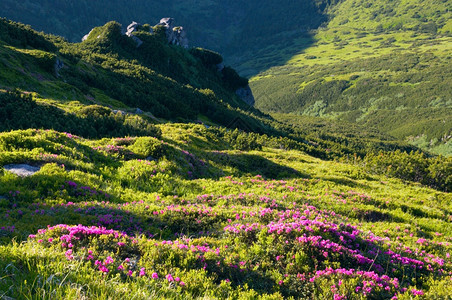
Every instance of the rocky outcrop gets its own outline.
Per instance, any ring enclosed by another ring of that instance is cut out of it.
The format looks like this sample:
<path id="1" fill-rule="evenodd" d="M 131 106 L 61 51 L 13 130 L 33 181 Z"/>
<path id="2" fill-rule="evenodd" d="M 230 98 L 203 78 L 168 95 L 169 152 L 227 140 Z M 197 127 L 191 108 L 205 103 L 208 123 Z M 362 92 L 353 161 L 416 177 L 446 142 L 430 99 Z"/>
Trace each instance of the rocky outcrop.
<path id="1" fill-rule="evenodd" d="M 125 34 L 130 37 L 134 34 L 132 33 L 135 32 L 140 24 L 134 21 L 132 23 L 128 25 L 127 30 Z"/>
<path id="2" fill-rule="evenodd" d="M 143 43 L 144 42 L 137 37 L 133 35 L 131 36 L 130 36 L 135 42 L 137 44 L 136 46 L 137 48 L 141 46 Z"/>
<path id="3" fill-rule="evenodd" d="M 236 95 L 246 103 L 251 106 L 254 106 L 255 102 L 255 100 L 251 89 L 248 84 L 248 86 L 241 88 L 240 88 L 235 91 Z"/>
<path id="4" fill-rule="evenodd" d="M 179 45 L 184 48 L 188 48 L 189 46 L 188 40 L 186 32 L 182 26 L 174 27 L 174 18 L 162 18 L 156 26 L 160 25 L 161 26 L 165 27 L 165 33 L 169 44 Z M 127 30 L 122 32 L 127 36 L 135 41 L 139 48 L 144 42 L 134 35 L 134 32 L 137 31 L 141 24 L 134 21 L 127 26 Z M 93 29 L 81 39 L 82 41 L 86 41 L 94 29 Z M 150 33 L 153 33 L 153 29 L 150 27 Z M 100 36 L 96 37 L 99 38 Z"/>
<path id="5" fill-rule="evenodd" d="M 169 45 L 170 44 L 178 45 L 184 48 L 188 48 L 188 39 L 186 35 L 186 32 L 183 27 L 179 26 L 175 28 L 173 24 L 175 19 L 171 18 L 162 18 L 158 24 L 156 26 L 158 25 L 163 26 L 166 28 L 166 34 L 168 41 Z"/>
<path id="6" fill-rule="evenodd" d="M 222 72 L 225 67 L 224 63 L 222 62 L 216 65 L 217 69 L 218 72 Z"/>
<path id="7" fill-rule="evenodd" d="M 128 25 L 126 33 L 125 33 L 126 35 L 134 40 L 137 46 L 137 48 L 140 47 L 143 43 L 143 41 L 134 35 L 133 32 L 137 31 L 138 27 L 142 24 L 140 24 L 134 21 L 132 23 Z"/>

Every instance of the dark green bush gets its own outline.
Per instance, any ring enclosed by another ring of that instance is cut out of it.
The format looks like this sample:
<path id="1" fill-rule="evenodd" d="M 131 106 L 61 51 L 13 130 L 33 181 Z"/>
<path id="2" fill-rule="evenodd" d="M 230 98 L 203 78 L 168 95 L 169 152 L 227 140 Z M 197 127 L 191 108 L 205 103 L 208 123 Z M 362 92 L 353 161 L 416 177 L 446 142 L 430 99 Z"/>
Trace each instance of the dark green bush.
<path id="1" fill-rule="evenodd" d="M 38 103 L 32 99 L 31 95 L 23 95 L 18 91 L 4 93 L 0 93 L 0 131 L 34 128 L 53 129 L 59 131 L 65 131 L 88 138 L 113 137 L 118 137 L 134 135 L 147 135 L 160 137 L 161 133 L 158 128 L 141 117 L 133 115 L 123 115 L 120 113 L 114 114 L 110 109 L 97 105 L 88 106 L 84 108 L 77 114 L 67 112 L 51 105 Z"/>
<path id="2" fill-rule="evenodd" d="M 393 152 L 381 152 L 377 154 L 370 153 L 365 156 L 363 163 L 367 171 L 377 174 L 385 174 L 389 176 L 411 181 L 418 182 L 436 189 L 448 192 L 452 191 L 452 157 L 445 158 L 441 156 L 435 157 L 427 157 L 424 153 L 417 151 L 408 153 L 398 150 Z"/>
<path id="3" fill-rule="evenodd" d="M 239 75 L 235 70 L 230 67 L 224 67 L 222 71 L 223 79 L 225 83 L 226 86 L 232 90 L 236 90 L 240 88 L 245 87 L 248 85 L 248 79 L 240 76 Z"/>
<path id="4" fill-rule="evenodd" d="M 202 63 L 206 66 L 216 65 L 221 63 L 223 62 L 223 58 L 219 53 L 209 50 L 201 48 L 192 48 L 188 51 L 195 57 L 200 59 Z"/>
<path id="5" fill-rule="evenodd" d="M 105 117 L 109 116 L 112 112 L 113 111 L 107 108 L 99 105 L 88 105 L 90 106 L 86 106 L 81 109 L 78 114 L 85 117 L 91 117 L 98 118 Z"/>

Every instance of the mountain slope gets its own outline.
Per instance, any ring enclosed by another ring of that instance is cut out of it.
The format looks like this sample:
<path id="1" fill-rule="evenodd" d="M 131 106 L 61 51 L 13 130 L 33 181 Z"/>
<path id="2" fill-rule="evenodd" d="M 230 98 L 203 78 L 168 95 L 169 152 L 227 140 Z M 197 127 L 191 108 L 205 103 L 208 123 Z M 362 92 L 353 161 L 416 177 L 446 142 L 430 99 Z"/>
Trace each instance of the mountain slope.
<path id="1" fill-rule="evenodd" d="M 68 299 L 106 299 L 119 296 L 123 299 L 245 297 L 281 299 L 303 295 L 315 300 L 343 296 L 353 299 L 365 297 L 409 299 L 417 295 L 425 295 L 425 299 L 435 297 L 450 297 L 451 246 L 450 195 L 383 176 L 369 174 L 360 166 L 316 159 L 297 150 L 284 150 L 277 145 L 251 151 L 235 151 L 217 129 L 191 124 L 165 124 L 158 126 L 162 133 L 161 140 L 149 137 L 105 139 L 85 139 L 66 133 L 33 129 L 0 133 L 0 201 L 0 212 L 4 217 L 0 232 L 0 267 L 4 275 L 0 283 L 0 292 L 7 297 L 41 297 L 49 294 Z M 32 163 L 39 171 L 31 176 L 22 178 L 10 172 L 12 161 Z"/>
<path id="2" fill-rule="evenodd" d="M 276 120 L 247 105 L 235 95 L 235 89 L 248 82 L 230 68 L 218 72 L 219 54 L 200 48 L 187 49 L 169 44 L 164 26 L 138 26 L 132 37 L 122 34 L 119 23 L 111 22 L 94 29 L 83 43 L 71 44 L 61 38 L 38 33 L 26 26 L 0 19 L 0 206 L 0 297 L 26 299 L 182 299 L 230 298 L 239 299 L 282 299 L 304 297 L 311 299 L 378 299 L 447 298 L 451 296 L 451 222 L 452 158 L 429 155 L 370 128 L 346 123 L 276 114 Z"/>
<path id="3" fill-rule="evenodd" d="M 82 43 L 74 44 L 68 43 L 57 37 L 43 36 L 24 26 L 2 19 L 0 25 L 2 29 L 1 59 L 0 88 L 7 89 L 18 88 L 28 92 L 36 92 L 41 98 L 52 99 L 69 110 L 88 104 L 100 104 L 117 110 L 140 111 L 147 112 L 157 117 L 196 120 L 200 117 L 212 118 L 226 126 L 236 117 L 241 116 L 253 130 L 261 126 L 239 110 L 250 110 L 256 112 L 236 96 L 234 91 L 242 85 L 246 85 L 247 81 L 239 77 L 235 71 L 229 68 L 224 68 L 230 73 L 218 72 L 215 63 L 201 57 L 208 54 L 218 61 L 222 60 L 221 55 L 202 49 L 193 49 L 189 51 L 178 46 L 168 45 L 163 28 L 158 28 L 152 34 L 144 30 L 134 33 L 145 42 L 138 48 L 133 39 L 121 34 L 121 26 L 113 21 L 96 29 L 92 37 Z M 73 90 L 68 99 L 67 90 Z"/>
<path id="4" fill-rule="evenodd" d="M 257 97 L 256 107 L 266 112 L 284 112 L 331 118 L 372 127 L 426 150 L 447 155 L 452 153 L 450 138 L 451 119 L 450 58 L 452 22 L 450 2 L 441 0 L 417 1 L 351 1 L 280 1 L 277 6 L 273 1 L 171 1 L 163 3 L 134 0 L 128 4 L 122 0 L 110 1 L 108 11 L 101 8 L 102 4 L 90 1 L 31 1 L 21 2 L 5 0 L 0 5 L 5 16 L 30 23 L 40 29 L 56 32 L 76 42 L 94 26 L 116 18 L 127 24 L 132 20 L 156 23 L 161 16 L 172 15 L 186 28 L 192 45 L 201 45 L 225 54 L 226 61 L 246 76 L 254 76 L 252 86 Z"/>
<path id="5" fill-rule="evenodd" d="M 372 129 L 347 123 L 322 125 L 315 121 L 301 121 L 283 117 L 280 122 L 251 107 L 237 97 L 234 91 L 248 82 L 228 66 L 219 71 L 217 64 L 221 61 L 221 56 L 215 52 L 198 48 L 187 49 L 168 44 L 166 29 L 159 25 L 152 28 L 147 25 L 139 26 L 132 37 L 122 34 L 120 25 L 114 21 L 94 29 L 84 42 L 71 44 L 58 37 L 39 34 L 29 27 L 2 19 L 0 62 L 5 66 L 0 73 L 0 87 L 10 91 L 0 90 L 0 116 L 0 130 L 9 130 L 35 128 L 50 129 L 68 132 L 87 138 L 160 135 L 154 124 L 171 121 L 204 122 L 205 126 L 223 126 L 266 135 L 262 137 L 247 136 L 237 131 L 226 135 L 235 148 L 248 150 L 261 147 L 257 141 L 268 135 L 270 141 L 263 144 L 278 145 L 286 149 L 297 149 L 319 158 L 352 160 L 369 158 L 373 161 L 373 153 L 399 150 L 403 153 L 416 152 L 418 154 L 401 154 L 412 160 L 417 172 L 404 168 L 391 170 L 378 167 L 378 172 L 405 179 L 421 182 L 426 185 L 444 190 L 450 190 L 447 172 L 444 177 L 437 176 L 438 158 L 419 153 L 417 148 L 397 141 Z M 395 164 L 400 155 L 385 157 L 376 164 Z M 136 38 L 143 43 L 137 48 Z"/>
<path id="6" fill-rule="evenodd" d="M 337 2 L 329 0 L 303 1 L 281 0 L 276 6 L 274 1 L 267 0 L 259 1 L 240 1 L 236 0 L 220 1 L 211 1 L 203 0 L 197 1 L 175 0 L 165 2 L 136 0 L 131 1 L 119 0 L 109 1 L 108 10 L 104 9 L 104 3 L 94 1 L 82 0 L 76 2 L 68 0 L 48 0 L 44 1 L 30 0 L 23 2 L 5 0 L 0 3 L 0 16 L 31 25 L 36 29 L 66 37 L 70 42 L 77 42 L 94 27 L 115 19 L 123 24 L 128 24 L 132 21 L 155 24 L 163 17 L 173 17 L 186 28 L 191 45 L 212 49 L 224 54 L 227 62 L 236 68 L 240 66 L 240 72 L 245 75 L 254 74 L 275 64 L 275 62 L 282 63 L 296 53 L 288 50 L 298 39 L 309 44 L 310 38 L 309 30 L 317 27 L 327 19 L 324 10 L 327 5 Z M 274 55 L 277 49 L 278 54 Z"/>
<path id="7" fill-rule="evenodd" d="M 452 66 L 450 52 L 452 48 L 450 3 L 446 1 L 431 1 L 420 4 L 415 1 L 393 1 L 389 4 L 377 1 L 344 1 L 328 10 L 331 19 L 326 26 L 319 29 L 315 37 L 315 43 L 287 61 L 284 66 L 272 68 L 252 78 L 251 84 L 256 96 L 256 106 L 266 112 L 282 112 L 331 118 L 375 127 L 400 139 L 404 139 L 422 147 L 438 153 L 451 154 L 452 102 Z"/>

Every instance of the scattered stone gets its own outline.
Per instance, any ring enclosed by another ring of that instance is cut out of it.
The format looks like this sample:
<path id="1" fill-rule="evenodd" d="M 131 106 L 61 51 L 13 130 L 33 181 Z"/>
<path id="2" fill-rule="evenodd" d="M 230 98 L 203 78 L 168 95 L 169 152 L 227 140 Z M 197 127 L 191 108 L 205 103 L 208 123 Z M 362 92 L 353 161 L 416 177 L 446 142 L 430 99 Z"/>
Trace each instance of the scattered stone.
<path id="1" fill-rule="evenodd" d="M 235 92 L 237 96 L 243 100 L 246 103 L 251 106 L 254 106 L 255 102 L 254 96 L 253 96 L 251 88 L 248 86 L 239 89 Z"/>
<path id="2" fill-rule="evenodd" d="M 157 161 L 157 159 L 153 158 L 155 157 L 149 156 L 145 158 L 147 159 L 145 160 L 150 161 Z"/>
<path id="3" fill-rule="evenodd" d="M 34 175 L 34 174 L 40 170 L 40 167 L 31 166 L 26 164 L 9 164 L 2 167 L 6 170 L 21 177 L 26 177 Z"/>
<path id="4" fill-rule="evenodd" d="M 136 108 L 135 113 L 138 114 L 143 114 L 143 112 L 140 108 Z"/>

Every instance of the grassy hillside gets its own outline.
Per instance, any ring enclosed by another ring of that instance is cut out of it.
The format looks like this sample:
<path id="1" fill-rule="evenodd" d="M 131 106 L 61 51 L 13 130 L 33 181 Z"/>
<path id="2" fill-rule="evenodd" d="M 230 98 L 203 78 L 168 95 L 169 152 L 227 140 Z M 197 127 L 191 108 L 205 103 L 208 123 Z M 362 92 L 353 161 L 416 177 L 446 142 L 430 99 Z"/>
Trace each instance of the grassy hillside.
<path id="1" fill-rule="evenodd" d="M 368 174 L 359 166 L 319 160 L 298 151 L 265 146 L 260 150 L 236 151 L 215 129 L 207 129 L 201 125 L 168 124 L 159 126 L 163 136 L 159 139 L 146 137 L 90 140 L 63 133 L 39 130 L 14 131 L 0 134 L 1 163 L 28 162 L 42 168 L 32 177 L 21 178 L 4 170 L 0 171 L 1 213 L 4 221 L 0 230 L 0 268 L 3 274 L 0 284 L 1 296 L 25 298 L 107 299 L 117 297 L 140 299 L 157 298 L 259 298 L 308 297 L 314 299 L 337 298 L 360 299 L 364 297 L 383 299 L 446 298 L 451 296 L 450 194 L 389 178 Z M 144 160 L 150 154 L 156 160 Z"/>
<path id="2" fill-rule="evenodd" d="M 429 155 L 366 126 L 286 115 L 268 116 L 242 102 L 233 94 L 237 84 L 245 82 L 230 68 L 227 76 L 217 71 L 215 64 L 222 57 L 211 51 L 197 48 L 189 49 L 168 45 L 160 27 L 151 34 L 146 24 L 136 34 L 144 43 L 139 47 L 122 34 L 118 23 L 110 22 L 94 30 L 84 43 L 72 44 L 58 37 L 41 34 L 26 26 L 0 19 L 0 217 L 0 298 L 11 299 L 204 299 L 208 298 L 261 299 L 307 298 L 312 299 L 426 299 L 451 297 L 451 222 L 452 158 Z M 29 170 L 28 177 L 13 172 L 21 165 Z"/>
<path id="3" fill-rule="evenodd" d="M 417 148 L 381 134 L 370 128 L 343 123 L 320 123 L 279 116 L 279 121 L 249 106 L 236 97 L 234 90 L 247 82 L 229 67 L 218 73 L 216 65 L 223 58 L 217 53 L 199 48 L 184 49 L 180 47 L 167 44 L 162 28 L 157 26 L 151 34 L 149 25 L 144 25 L 134 34 L 144 42 L 138 49 L 133 39 L 121 34 L 120 24 L 114 22 L 95 28 L 84 43 L 69 43 L 58 37 L 41 34 L 27 26 L 2 19 L 0 62 L 5 66 L 0 73 L 0 117 L 0 130 L 38 128 L 69 132 L 87 138 L 160 135 L 154 124 L 171 121 L 179 121 L 203 123 L 207 126 L 221 126 L 264 134 L 285 149 L 297 149 L 319 158 L 351 161 L 357 164 L 356 158 L 373 160 L 376 153 L 399 150 L 411 160 L 417 172 L 405 167 L 388 170 L 381 166 L 398 164 L 399 155 L 385 157 L 379 162 L 378 173 L 415 181 L 446 191 L 451 190 L 447 173 L 442 177 L 435 173 L 442 158 L 432 157 L 419 152 Z M 235 143 L 238 150 L 256 149 L 255 138 L 248 140 L 235 130 L 228 140 L 238 139 Z"/>
<path id="4" fill-rule="evenodd" d="M 437 153 L 451 154 L 452 102 L 452 75 L 450 50 L 452 49 L 451 24 L 451 4 L 446 1 L 432 1 L 419 3 L 415 1 L 394 1 L 390 3 L 371 1 L 344 1 L 328 10 L 331 19 L 325 27 L 320 27 L 315 36 L 315 43 L 294 56 L 283 66 L 271 68 L 250 79 L 256 96 L 256 107 L 268 112 L 281 112 L 323 117 L 375 127 L 384 132 Z"/>
<path id="5" fill-rule="evenodd" d="M 58 37 L 39 34 L 29 27 L 2 19 L 1 24 L 0 63 L 5 67 L 0 70 L 0 95 L 3 102 L 0 126 L 1 130 L 40 128 L 67 131 L 87 138 L 116 137 L 126 135 L 152 135 L 154 124 L 169 121 L 203 122 L 207 125 L 218 125 L 266 134 L 277 137 L 282 136 L 294 138 L 305 151 L 322 158 L 339 158 L 346 154 L 364 156 L 369 152 L 381 150 L 385 151 L 398 149 L 406 151 L 417 150 L 386 136 L 380 135 L 368 139 L 359 134 L 340 140 L 341 130 L 324 136 L 316 136 L 307 131 L 293 130 L 291 126 L 276 122 L 272 118 L 249 106 L 236 97 L 234 91 L 243 80 L 229 67 L 229 76 L 217 71 L 215 63 L 221 60 L 221 55 L 208 50 L 196 48 L 187 50 L 177 46 L 168 45 L 157 27 L 152 35 L 145 25 L 136 35 L 145 42 L 138 49 L 132 40 L 120 34 L 119 23 L 111 22 L 94 30 L 84 43 L 69 43 Z M 63 67 L 55 69 L 57 60 Z M 363 137 L 367 143 L 360 142 Z"/>
<path id="6" fill-rule="evenodd" d="M 158 27 L 153 35 L 143 29 L 135 34 L 145 43 L 138 48 L 133 40 L 121 34 L 121 27 L 117 22 L 111 22 L 95 30 L 86 42 L 71 44 L 58 37 L 41 35 L 28 27 L 1 19 L 0 63 L 2 67 L 0 73 L 0 89 L 9 90 L 17 88 L 28 93 L 34 93 L 35 98 L 55 100 L 47 103 L 60 108 L 67 112 L 74 112 L 86 105 L 102 105 L 116 111 L 121 110 L 120 114 L 143 112 L 142 117 L 151 120 L 153 116 L 167 119 L 196 120 L 203 117 L 215 119 L 217 123 L 228 125 L 235 117 L 241 117 L 251 129 L 256 129 L 260 126 L 241 110 L 247 110 L 259 114 L 236 96 L 234 92 L 238 87 L 237 82 L 242 82 L 236 72 L 231 69 L 229 77 L 217 71 L 215 64 L 201 57 L 206 52 L 221 62 L 221 55 L 202 49 L 193 49 L 189 51 L 177 46 L 168 45 L 162 31 Z M 57 60 L 62 66 L 59 70 L 55 69 Z"/>

